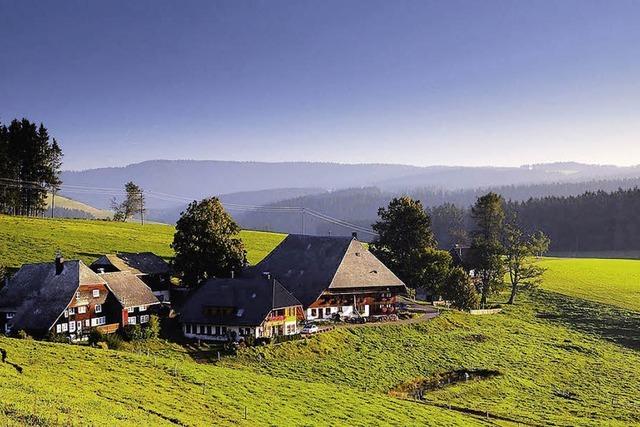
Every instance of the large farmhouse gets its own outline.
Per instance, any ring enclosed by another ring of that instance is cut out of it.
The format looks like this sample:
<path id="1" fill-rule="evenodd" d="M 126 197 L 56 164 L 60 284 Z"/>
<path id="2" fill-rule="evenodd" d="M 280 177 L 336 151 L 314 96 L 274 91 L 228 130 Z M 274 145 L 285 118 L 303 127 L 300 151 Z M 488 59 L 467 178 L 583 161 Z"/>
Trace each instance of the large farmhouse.
<path id="1" fill-rule="evenodd" d="M 150 252 L 143 252 L 141 253 L 127 253 L 107 254 L 100 257 L 90 265 L 91 269 L 98 273 L 121 272 L 129 272 L 137 276 L 146 284 L 151 288 L 155 296 L 162 302 L 166 302 L 170 301 L 170 280 L 172 272 L 170 265 L 162 258 Z"/>
<path id="2" fill-rule="evenodd" d="M 406 292 L 405 284 L 359 242 L 355 238 L 296 235 L 290 235 L 262 261 L 250 270 L 253 275 L 269 274 L 276 279 L 295 297 L 303 304 L 307 320 L 331 318 L 337 315 L 345 317 L 393 314 L 397 295 Z"/>
<path id="3" fill-rule="evenodd" d="M 136 276 L 128 272 L 113 272 L 98 275 L 106 282 L 107 287 L 118 301 L 120 310 L 119 315 L 119 320 L 120 326 L 133 325 L 138 324 L 143 325 L 149 322 L 150 316 L 157 313 L 161 303 L 146 284 Z"/>
<path id="4" fill-rule="evenodd" d="M 117 313 L 113 308 L 116 300 L 110 292 L 104 279 L 95 273 L 80 260 L 66 261 L 59 255 L 54 262 L 23 265 L 0 292 L 0 327 L 5 334 L 22 330 L 34 336 L 42 337 L 50 333 L 65 335 L 72 339 L 78 339 L 89 333 L 91 328 L 98 328 L 106 332 L 114 332 L 119 326 Z"/>
<path id="5" fill-rule="evenodd" d="M 279 282 L 268 276 L 260 277 L 229 279 L 211 279 L 192 292 L 181 308 L 180 320 L 184 334 L 187 338 L 218 341 L 239 340 L 249 338 L 269 338 L 285 335 L 293 335 L 298 333 L 298 321 L 304 319 L 301 303 L 287 291 Z"/>

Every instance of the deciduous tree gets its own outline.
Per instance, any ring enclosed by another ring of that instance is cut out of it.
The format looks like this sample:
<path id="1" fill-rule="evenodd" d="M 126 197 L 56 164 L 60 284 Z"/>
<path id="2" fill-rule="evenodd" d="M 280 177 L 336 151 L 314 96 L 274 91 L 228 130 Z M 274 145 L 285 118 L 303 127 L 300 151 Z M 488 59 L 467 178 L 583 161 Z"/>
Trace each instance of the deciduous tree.
<path id="1" fill-rule="evenodd" d="M 451 268 L 442 288 L 442 295 L 447 301 L 451 302 L 452 306 L 461 310 L 474 309 L 478 308 L 479 304 L 478 294 L 475 287 L 472 282 L 470 277 L 467 272 L 460 267 Z"/>
<path id="2" fill-rule="evenodd" d="M 232 271 L 239 271 L 246 263 L 246 252 L 242 242 L 238 237 L 240 229 L 223 207 L 219 200 L 215 197 L 192 202 L 182 214 L 177 223 L 173 242 L 171 246 L 176 251 L 175 267 L 182 277 L 183 283 L 189 286 L 193 286 L 205 279 L 215 277 L 229 277 Z"/>
<path id="3" fill-rule="evenodd" d="M 475 227 L 471 234 L 472 238 L 471 250 L 472 266 L 480 280 L 478 284 L 481 297 L 481 305 L 486 304 L 488 296 L 493 292 L 498 290 L 504 283 L 505 265 L 502 257 L 504 250 L 502 243 L 502 234 L 505 217 L 504 200 L 500 195 L 492 192 L 478 198 L 472 209 L 472 217 L 475 223 Z"/>

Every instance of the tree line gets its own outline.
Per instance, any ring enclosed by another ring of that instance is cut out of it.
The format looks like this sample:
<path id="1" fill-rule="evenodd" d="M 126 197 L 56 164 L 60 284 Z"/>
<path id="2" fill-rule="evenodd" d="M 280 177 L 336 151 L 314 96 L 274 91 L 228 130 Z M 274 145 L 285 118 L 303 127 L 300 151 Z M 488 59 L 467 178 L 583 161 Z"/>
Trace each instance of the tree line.
<path id="1" fill-rule="evenodd" d="M 31 216 L 41 215 L 46 208 L 46 198 L 47 192 L 55 192 L 61 184 L 60 175 L 63 153 L 55 138 L 50 137 L 48 131 L 43 124 L 37 125 L 26 119 L 19 120 L 15 119 L 8 125 L 0 123 L 0 213 Z"/>
<path id="2" fill-rule="evenodd" d="M 432 218 L 428 210 L 423 207 L 422 203 L 407 196 L 393 199 L 387 206 L 379 209 L 377 221 L 373 226 L 379 237 L 371 243 L 371 251 L 412 289 L 425 291 L 434 298 L 442 297 L 460 309 L 475 308 L 486 305 L 489 297 L 505 288 L 505 276 L 508 276 L 510 293 L 509 303 L 513 303 L 519 290 L 538 285 L 544 270 L 535 261 L 548 250 L 550 241 L 546 235 L 540 231 L 530 232 L 522 230 L 514 213 L 507 210 L 507 204 L 501 195 L 491 192 L 478 198 L 470 211 L 472 226 L 465 238 L 469 239 L 471 247 L 465 248 L 465 255 L 454 258 L 455 252 L 438 249 L 437 240 L 432 228 Z"/>

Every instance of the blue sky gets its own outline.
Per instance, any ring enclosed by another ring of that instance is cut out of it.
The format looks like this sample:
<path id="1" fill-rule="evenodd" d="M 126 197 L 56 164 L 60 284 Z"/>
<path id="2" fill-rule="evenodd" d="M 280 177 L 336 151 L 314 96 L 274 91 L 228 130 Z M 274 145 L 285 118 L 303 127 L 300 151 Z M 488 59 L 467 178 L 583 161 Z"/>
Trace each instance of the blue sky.
<path id="1" fill-rule="evenodd" d="M 45 124 L 60 141 L 65 153 L 65 168 L 76 169 L 124 164 L 158 158 L 287 161 L 291 160 L 466 165 L 506 165 L 569 160 L 627 165 L 640 162 L 640 1 L 353 1 L 83 1 L 41 2 L 0 0 L 0 121 L 23 116 Z"/>

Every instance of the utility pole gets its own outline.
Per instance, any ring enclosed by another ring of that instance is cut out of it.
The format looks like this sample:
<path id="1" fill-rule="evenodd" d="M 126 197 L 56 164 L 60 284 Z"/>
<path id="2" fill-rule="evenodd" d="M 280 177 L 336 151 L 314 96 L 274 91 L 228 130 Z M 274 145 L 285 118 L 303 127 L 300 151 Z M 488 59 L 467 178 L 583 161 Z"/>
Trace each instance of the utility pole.
<path id="1" fill-rule="evenodd" d="M 52 196 L 51 213 L 51 218 L 54 218 L 55 200 L 55 193 L 56 193 L 55 189 L 56 188 L 52 189 Z"/>
<path id="2" fill-rule="evenodd" d="M 144 225 L 144 204 L 143 193 L 141 189 L 140 191 L 139 197 L 140 205 L 140 211 L 141 221 L 141 225 Z"/>
<path id="3" fill-rule="evenodd" d="M 301 212 L 301 234 L 304 235 L 305 233 L 305 225 L 304 221 L 305 213 L 305 209 L 306 208 L 302 207 Z"/>

